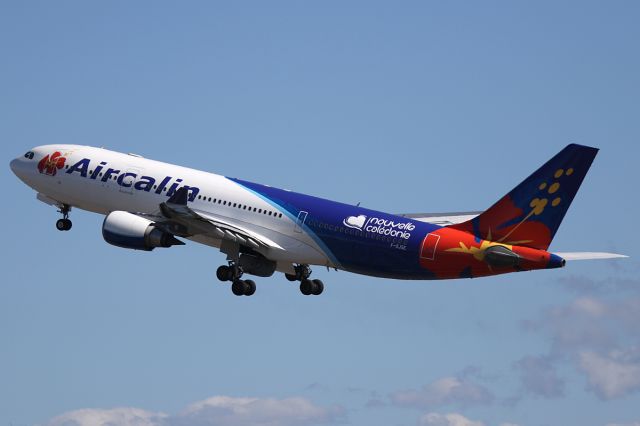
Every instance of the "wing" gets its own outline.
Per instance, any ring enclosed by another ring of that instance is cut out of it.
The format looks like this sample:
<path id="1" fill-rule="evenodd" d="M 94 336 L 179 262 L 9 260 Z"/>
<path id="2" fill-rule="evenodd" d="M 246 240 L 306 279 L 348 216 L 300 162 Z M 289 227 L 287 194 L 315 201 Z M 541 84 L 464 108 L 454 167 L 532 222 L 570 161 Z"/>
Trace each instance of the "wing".
<path id="1" fill-rule="evenodd" d="M 143 215 L 156 221 L 157 226 L 163 227 L 168 232 L 184 237 L 203 235 L 238 244 L 255 249 L 282 249 L 279 245 L 270 239 L 252 230 L 231 223 L 210 213 L 192 209 L 187 206 L 187 188 L 181 187 L 168 200 L 159 205 L 160 211 L 158 215 Z"/>
<path id="2" fill-rule="evenodd" d="M 409 213 L 399 214 L 399 216 L 410 218 L 418 221 L 430 223 L 442 226 L 447 226 L 468 221 L 479 215 L 483 211 L 474 211 L 470 212 L 459 212 L 437 213 Z"/>

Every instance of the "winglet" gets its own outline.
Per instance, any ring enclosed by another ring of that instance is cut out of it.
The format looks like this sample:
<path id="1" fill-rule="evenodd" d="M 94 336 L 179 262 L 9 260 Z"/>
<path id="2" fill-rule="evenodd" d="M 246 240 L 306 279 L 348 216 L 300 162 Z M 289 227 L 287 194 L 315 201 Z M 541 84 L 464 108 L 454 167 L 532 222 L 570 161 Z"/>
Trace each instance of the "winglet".
<path id="1" fill-rule="evenodd" d="M 188 195 L 188 190 L 185 186 L 181 187 L 168 199 L 167 203 L 170 203 L 180 205 L 187 205 Z"/>

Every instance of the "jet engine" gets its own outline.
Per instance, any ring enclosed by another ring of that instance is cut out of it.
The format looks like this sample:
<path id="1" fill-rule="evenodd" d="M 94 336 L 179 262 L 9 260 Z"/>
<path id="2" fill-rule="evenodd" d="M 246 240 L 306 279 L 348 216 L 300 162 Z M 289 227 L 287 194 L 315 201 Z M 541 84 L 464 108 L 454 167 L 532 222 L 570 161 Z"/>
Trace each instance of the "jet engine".
<path id="1" fill-rule="evenodd" d="M 102 232 L 104 240 L 110 244 L 124 248 L 150 251 L 157 247 L 169 247 L 173 245 L 184 245 L 184 243 L 176 238 L 171 234 L 162 230 L 155 226 L 153 222 L 139 216 L 123 211 L 114 211 L 107 215 L 103 223 Z"/>

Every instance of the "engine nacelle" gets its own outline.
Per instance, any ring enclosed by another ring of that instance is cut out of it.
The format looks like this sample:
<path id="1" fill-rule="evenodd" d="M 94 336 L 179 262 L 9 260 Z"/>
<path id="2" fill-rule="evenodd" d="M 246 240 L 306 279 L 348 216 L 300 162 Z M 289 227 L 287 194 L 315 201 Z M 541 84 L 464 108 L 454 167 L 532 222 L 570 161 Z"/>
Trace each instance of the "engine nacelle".
<path id="1" fill-rule="evenodd" d="M 102 232 L 104 240 L 110 244 L 124 248 L 150 251 L 157 247 L 169 247 L 173 245 L 184 245 L 184 243 L 176 238 L 171 234 L 164 231 L 154 226 L 153 222 L 139 216 L 123 211 L 114 211 L 107 215 L 103 223 Z"/>
<path id="2" fill-rule="evenodd" d="M 269 277 L 273 275 L 276 269 L 276 262 L 269 260 L 264 257 L 260 255 L 246 254 L 241 254 L 239 261 L 239 265 L 243 271 L 249 274 L 264 277 Z"/>

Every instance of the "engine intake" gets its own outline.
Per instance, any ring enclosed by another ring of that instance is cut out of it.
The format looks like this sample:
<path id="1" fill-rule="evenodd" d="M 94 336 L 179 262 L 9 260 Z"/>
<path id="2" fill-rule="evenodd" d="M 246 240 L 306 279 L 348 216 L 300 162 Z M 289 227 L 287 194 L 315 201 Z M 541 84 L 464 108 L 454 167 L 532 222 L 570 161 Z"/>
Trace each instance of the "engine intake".
<path id="1" fill-rule="evenodd" d="M 123 248 L 150 251 L 157 247 L 169 247 L 175 245 L 184 245 L 184 243 L 176 238 L 171 234 L 164 231 L 155 226 L 152 221 L 124 211 L 113 211 L 105 217 L 102 228 L 103 239 L 108 243 Z"/>

